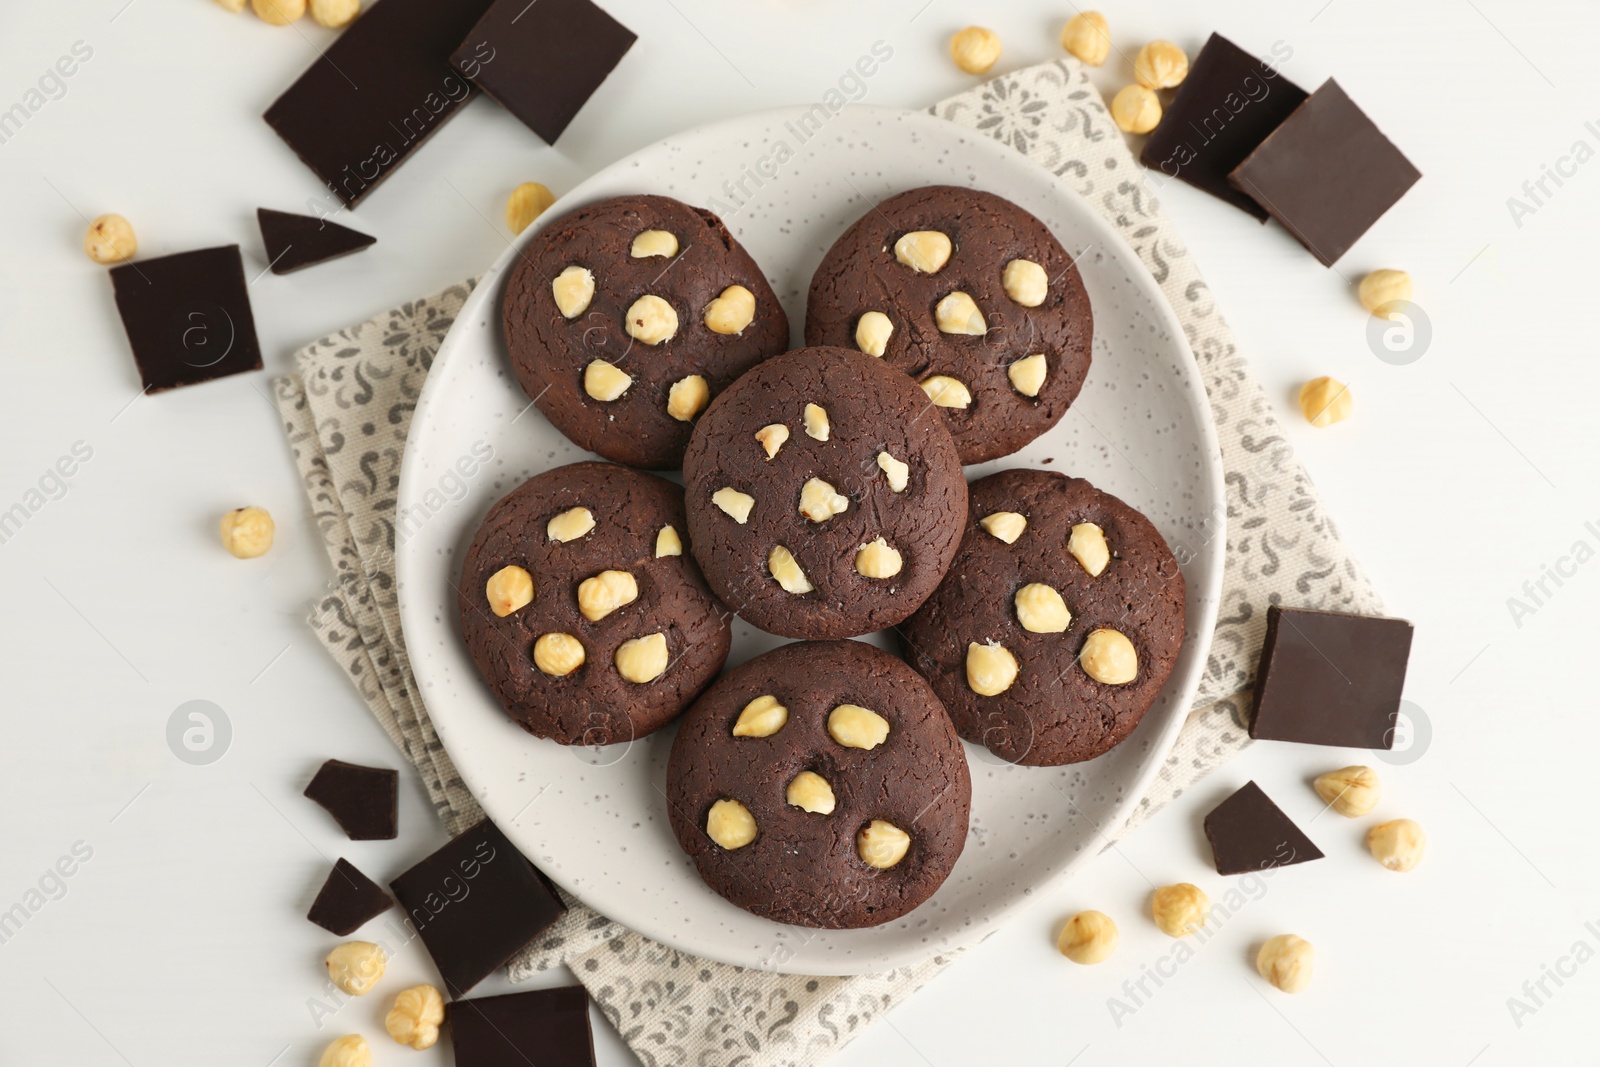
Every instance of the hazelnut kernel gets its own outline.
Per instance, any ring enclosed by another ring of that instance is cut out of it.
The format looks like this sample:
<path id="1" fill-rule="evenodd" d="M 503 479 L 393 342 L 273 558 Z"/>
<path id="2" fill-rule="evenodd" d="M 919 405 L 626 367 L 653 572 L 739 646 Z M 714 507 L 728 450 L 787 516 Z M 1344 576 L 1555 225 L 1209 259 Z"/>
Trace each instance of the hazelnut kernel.
<path id="1" fill-rule="evenodd" d="M 954 63 L 963 71 L 970 74 L 981 74 L 989 70 L 997 61 L 1001 53 L 1001 42 L 996 34 L 984 27 L 968 26 L 953 35 L 949 43 L 949 50 Z"/>
<path id="2" fill-rule="evenodd" d="M 588 508 L 580 506 L 568 509 L 551 518 L 547 524 L 547 536 L 550 540 L 565 543 L 584 536 L 594 528 L 596 524 L 592 513 Z"/>
<path id="3" fill-rule="evenodd" d="M 896 493 L 904 491 L 907 487 L 909 479 L 909 465 L 895 458 L 886 451 L 880 451 L 877 456 L 877 464 L 884 473 L 891 490 Z"/>
<path id="4" fill-rule="evenodd" d="M 577 596 L 580 613 L 591 622 L 599 621 L 617 609 L 634 601 L 638 595 L 637 582 L 630 572 L 618 570 L 606 570 L 583 581 L 578 587 Z"/>
<path id="5" fill-rule="evenodd" d="M 1116 125 L 1124 132 L 1135 134 L 1144 134 L 1154 130 L 1161 120 L 1162 109 L 1159 99 L 1153 90 L 1132 83 L 1116 93 L 1111 102 L 1110 112 Z"/>
<path id="6" fill-rule="evenodd" d="M 310 0 L 310 12 L 313 19 L 317 24 L 326 28 L 338 29 L 344 27 L 354 20 L 360 11 L 360 0 Z"/>
<path id="7" fill-rule="evenodd" d="M 779 544 L 770 551 L 767 562 L 768 571 L 784 590 L 792 594 L 801 595 L 812 592 L 814 588 L 789 549 Z"/>
<path id="8" fill-rule="evenodd" d="M 549 187 L 537 182 L 525 182 L 516 187 L 510 195 L 505 206 L 505 219 L 507 227 L 515 234 L 520 234 L 554 203 L 555 198 Z M 327 4 L 332 0 L 313 0 L 313 12 L 314 18 L 318 4 Z"/>
<path id="9" fill-rule="evenodd" d="M 900 552 L 888 544 L 881 535 L 872 542 L 859 546 L 855 558 L 855 570 L 864 577 L 871 579 L 883 579 L 895 576 L 903 569 L 903 558 Z"/>
<path id="10" fill-rule="evenodd" d="M 630 252 L 631 258 L 641 258 L 658 257 L 671 258 L 679 252 L 679 242 L 675 235 L 668 231 L 660 230 L 647 230 L 638 234 L 632 242 Z"/>
<path id="11" fill-rule="evenodd" d="M 626 312 L 626 329 L 630 336 L 644 344 L 654 346 L 669 340 L 676 334 L 679 323 L 676 311 L 668 302 L 657 296 L 647 294 L 636 299 Z"/>
<path id="12" fill-rule="evenodd" d="M 336 1039 L 325 1048 L 318 1061 L 318 1067 L 371 1067 L 372 1060 L 370 1048 L 364 1037 L 358 1034 L 349 1034 Z M 257 0 L 258 8 L 261 0 Z"/>
<path id="13" fill-rule="evenodd" d="M 246 4 L 247 0 L 216 0 L 216 3 L 228 11 L 235 14 L 241 13 Z"/>
<path id="14" fill-rule="evenodd" d="M 1048 295 L 1048 277 L 1041 264 L 1025 259 L 1014 259 L 1009 261 L 1003 269 L 1002 282 L 1005 292 L 1016 303 L 1025 307 L 1039 307 Z"/>
<path id="15" fill-rule="evenodd" d="M 623 642 L 618 648 L 614 656 L 614 663 L 620 675 L 628 681 L 638 684 L 649 683 L 662 675 L 670 664 L 670 656 L 665 634 L 658 632 L 653 634 Z"/>
<path id="16" fill-rule="evenodd" d="M 733 850 L 747 845 L 757 837 L 757 827 L 753 816 L 743 804 L 736 800 L 724 798 L 712 804 L 707 816 L 706 827 L 707 835 L 721 847 Z"/>
<path id="17" fill-rule="evenodd" d="M 1137 653 L 1132 643 L 1123 633 L 1102 627 L 1090 633 L 1079 655 L 1079 662 L 1090 677 L 1105 684 L 1115 685 L 1128 684 L 1138 675 Z"/>
<path id="18" fill-rule="evenodd" d="M 1071 614 L 1059 592 L 1051 586 L 1040 583 L 1031 583 L 1018 590 L 1014 597 L 1014 604 L 1019 622 L 1026 630 L 1036 633 L 1060 633 L 1067 629 L 1071 621 Z"/>
<path id="19" fill-rule="evenodd" d="M 586 659 L 586 651 L 577 638 L 565 633 L 547 633 L 536 639 L 533 650 L 533 659 L 539 670 L 552 677 L 564 677 L 581 667 Z"/>
<path id="20" fill-rule="evenodd" d="M 1098 67 L 1102 65 L 1108 57 L 1110 49 L 1109 27 L 1106 19 L 1098 10 L 1078 13 L 1066 23 L 1061 34 L 1061 45 L 1069 53 L 1088 65 Z"/>
<path id="21" fill-rule="evenodd" d="M 631 386 L 633 382 L 632 376 L 603 360 L 595 359 L 586 366 L 584 376 L 584 388 L 587 395 L 596 400 L 603 402 L 611 402 L 620 398 Z"/>
<path id="22" fill-rule="evenodd" d="M 826 521 L 848 509 L 849 499 L 840 493 L 829 483 L 821 479 L 813 477 L 802 485 L 799 508 L 800 513 L 813 522 L 819 523 Z"/>
<path id="23" fill-rule="evenodd" d="M 1152 899 L 1152 915 L 1157 927 L 1173 938 L 1182 938 L 1204 927 L 1210 911 L 1209 897 L 1195 885 L 1188 883 L 1180 883 L 1161 887 L 1154 892 Z"/>
<path id="24" fill-rule="evenodd" d="M 1415 868 L 1421 861 L 1425 852 L 1426 838 L 1422 828 L 1416 821 L 1402 818 L 1385 822 L 1373 827 L 1367 834 L 1366 843 L 1370 854 L 1389 871 L 1407 872 Z"/>
<path id="25" fill-rule="evenodd" d="M 786 787 L 786 802 L 810 813 L 830 814 L 835 810 L 836 802 L 835 796 L 830 784 L 824 778 L 812 771 L 801 771 Z"/>
<path id="26" fill-rule="evenodd" d="M 827 722 L 828 734 L 840 745 L 849 748 L 871 750 L 885 741 L 890 731 L 890 722 L 876 712 L 858 705 L 846 703 L 837 706 L 830 712 Z"/>
<path id="27" fill-rule="evenodd" d="M 655 544 L 654 554 L 656 558 L 671 556 L 681 556 L 683 552 L 683 544 L 680 536 L 673 526 L 665 525 L 658 533 Z"/>
<path id="28" fill-rule="evenodd" d="M 130 222 L 119 214 L 104 214 L 93 220 L 89 226 L 84 239 L 84 251 L 96 263 L 109 264 L 125 261 L 137 252 L 137 239 Z"/>
<path id="29" fill-rule="evenodd" d="M 269 513 L 263 508 L 251 506 L 230 511 L 222 517 L 220 524 L 221 539 L 225 548 L 238 559 L 256 558 L 264 554 L 273 546 L 275 525 Z"/>
<path id="30" fill-rule="evenodd" d="M 370 991 L 382 977 L 386 969 L 387 957 L 383 949 L 375 943 L 364 941 L 350 941 L 337 946 L 326 956 L 325 963 L 331 982 L 342 991 L 353 996 L 361 996 Z"/>
<path id="31" fill-rule="evenodd" d="M 594 275 L 588 269 L 575 265 L 569 265 L 552 282 L 552 295 L 561 314 L 569 320 L 581 315 L 590 305 L 595 289 Z"/>
<path id="32" fill-rule="evenodd" d="M 954 378 L 944 375 L 935 375 L 918 383 L 933 405 L 940 408 L 966 409 L 972 403 L 972 396 L 966 385 Z"/>
<path id="33" fill-rule="evenodd" d="M 405 989 L 397 994 L 393 1005 L 385 1017 L 385 1030 L 394 1041 L 420 1051 L 432 1047 L 437 1041 L 445 1013 L 443 998 L 439 990 L 427 983 Z"/>
<path id="34" fill-rule="evenodd" d="M 674 383 L 669 390 L 666 410 L 671 417 L 679 421 L 690 422 L 708 405 L 710 398 L 709 384 L 703 376 L 695 374 L 685 377 Z"/>
<path id="35" fill-rule="evenodd" d="M 724 335 L 737 335 L 750 325 L 755 316 L 756 306 L 754 294 L 744 286 L 734 285 L 728 287 L 706 307 L 703 321 L 711 331 Z"/>
<path id="36" fill-rule="evenodd" d="M 1007 375 L 1014 389 L 1022 395 L 1032 398 L 1037 397 L 1042 388 L 1048 374 L 1048 364 L 1045 354 L 1039 353 L 1019 359 L 1008 366 Z"/>
<path id="37" fill-rule="evenodd" d="M 307 0 L 252 0 L 252 7 L 257 16 L 270 25 L 281 26 L 295 22 L 305 14 L 307 7 Z"/>
<path id="38" fill-rule="evenodd" d="M 855 329 L 854 338 L 859 350 L 874 357 L 882 357 L 886 350 L 887 344 L 894 331 L 893 323 L 884 313 L 877 311 L 868 311 L 861 316 Z"/>
<path id="39" fill-rule="evenodd" d="M 1303 991 L 1309 984 L 1312 975 L 1314 952 L 1312 945 L 1296 935 L 1284 934 L 1269 938 L 1257 953 L 1256 964 L 1257 972 L 1278 989 L 1291 994 Z"/>
<path id="40" fill-rule="evenodd" d="M 1171 41 L 1157 40 L 1147 43 L 1137 54 L 1134 61 L 1135 82 L 1149 90 L 1174 88 L 1185 80 L 1189 66 L 1187 57 L 1183 50 Z"/>
<path id="41" fill-rule="evenodd" d="M 755 434 L 756 439 L 762 446 L 768 461 L 774 458 L 782 446 L 788 439 L 790 435 L 786 425 L 779 423 L 766 425 Z"/>
<path id="42" fill-rule="evenodd" d="M 789 710 L 771 694 L 758 697 L 746 704 L 732 730 L 733 736 L 762 738 L 774 735 L 786 725 Z"/>
<path id="43" fill-rule="evenodd" d="M 521 609 L 534 600 L 535 589 L 531 574 L 519 565 L 508 565 L 495 572 L 486 582 L 486 598 L 494 614 L 503 618 Z"/>
<path id="44" fill-rule="evenodd" d="M 1369 814 L 1381 798 L 1381 784 L 1375 771 L 1366 766 L 1354 765 L 1317 776 L 1313 784 L 1317 793 L 1332 810 L 1341 815 L 1354 818 Z"/>
<path id="45" fill-rule="evenodd" d="M 1395 319 L 1403 313 L 1405 305 L 1413 300 L 1413 283 L 1410 275 L 1403 270 L 1381 269 L 1367 274 L 1358 285 L 1358 297 L 1363 307 L 1376 318 Z"/>
<path id="46" fill-rule="evenodd" d="M 955 335 L 982 336 L 988 331 L 985 318 L 970 295 L 958 290 L 946 295 L 935 305 L 935 319 L 938 330 L 943 333 Z"/>
<path id="47" fill-rule="evenodd" d="M 1299 393 L 1299 403 L 1303 416 L 1315 427 L 1324 428 L 1347 419 L 1353 412 L 1353 399 L 1346 385 L 1332 378 L 1324 376 L 1312 380 L 1303 385 Z"/>
<path id="48" fill-rule="evenodd" d="M 975 642 L 969 643 L 965 664 L 966 679 L 970 689 L 981 696 L 993 696 L 1008 690 L 1017 678 L 1019 667 L 1016 658 L 1010 651 L 993 641 L 982 644 Z"/>
<path id="49" fill-rule="evenodd" d="M 860 858 L 871 867 L 882 869 L 892 868 L 903 860 L 909 849 L 910 837 L 906 832 L 886 821 L 875 819 L 858 831 L 856 837 L 857 852 Z"/>
<path id="50" fill-rule="evenodd" d="M 912 231 L 903 235 L 894 243 L 895 260 L 918 273 L 935 274 L 948 263 L 952 253 L 952 242 L 946 234 L 938 231 Z"/>
<path id="51" fill-rule="evenodd" d="M 712 503 L 741 525 L 747 522 L 755 502 L 753 497 L 730 487 L 723 487 L 715 492 L 712 497 Z"/>
<path id="52" fill-rule="evenodd" d="M 1085 522 L 1074 524 L 1068 539 L 1068 551 L 1091 577 L 1097 577 L 1105 571 L 1110 559 L 1110 550 L 1102 528 L 1097 524 Z"/>
<path id="53" fill-rule="evenodd" d="M 818 441 L 827 442 L 830 436 L 830 421 L 826 409 L 814 403 L 807 403 L 803 410 L 803 426 L 807 435 Z"/>
<path id="54" fill-rule="evenodd" d="M 1027 526 L 1026 516 L 1013 512 L 994 512 L 980 519 L 979 524 L 985 531 L 1008 545 L 1016 542 Z"/>
<path id="55" fill-rule="evenodd" d="M 1073 915 L 1063 926 L 1057 940 L 1058 951 L 1073 962 L 1088 965 L 1102 962 L 1112 955 L 1119 943 L 1119 932 L 1114 920 L 1098 910 L 1086 910 Z"/>

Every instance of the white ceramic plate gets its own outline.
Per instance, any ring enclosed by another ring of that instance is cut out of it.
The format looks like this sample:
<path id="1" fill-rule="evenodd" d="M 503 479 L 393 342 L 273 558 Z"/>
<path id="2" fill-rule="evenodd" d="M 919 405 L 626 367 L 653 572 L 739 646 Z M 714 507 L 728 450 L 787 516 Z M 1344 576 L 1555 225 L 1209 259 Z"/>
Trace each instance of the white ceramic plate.
<path id="1" fill-rule="evenodd" d="M 732 906 L 703 885 L 670 832 L 662 789 L 672 727 L 628 745 L 571 749 L 532 737 L 511 722 L 473 670 L 459 635 L 454 604 L 461 556 L 490 505 L 536 472 L 593 457 L 574 446 L 530 407 L 509 366 L 500 331 L 500 295 L 516 249 L 507 249 L 472 294 L 439 351 L 417 407 L 404 460 L 399 506 L 432 516 L 398 544 L 399 596 L 410 659 L 439 734 L 464 779 L 496 824 L 552 879 L 602 913 L 654 939 L 693 953 L 744 966 L 806 974 L 852 974 L 902 966 L 979 939 L 1028 894 L 1096 853 L 1140 797 L 1178 732 L 1201 675 L 1218 604 L 1224 539 L 1213 528 L 1224 509 L 1220 457 L 1203 385 L 1181 329 L 1147 271 L 1107 223 L 1043 169 L 1008 147 L 922 113 L 851 106 L 802 143 L 801 108 L 758 113 L 678 134 L 615 164 L 574 189 L 543 217 L 550 220 L 591 201 L 622 194 L 660 193 L 717 211 L 769 276 L 800 344 L 809 277 L 834 239 L 875 202 L 908 188 L 939 182 L 980 188 L 1008 198 L 1037 215 L 1078 259 L 1095 313 L 1094 365 L 1079 399 L 1058 426 L 1021 453 L 967 470 L 973 478 L 1007 467 L 1041 465 L 1086 477 L 1148 514 L 1186 564 L 1188 641 L 1162 697 L 1128 741 L 1094 762 L 1056 769 L 1011 767 L 974 745 L 965 747 L 973 770 L 972 823 L 967 845 L 950 878 L 930 900 L 898 921 L 865 931 L 816 931 L 781 926 Z M 730 667 L 782 642 L 736 620 Z M 487 445 L 493 458 L 464 478 Z"/>

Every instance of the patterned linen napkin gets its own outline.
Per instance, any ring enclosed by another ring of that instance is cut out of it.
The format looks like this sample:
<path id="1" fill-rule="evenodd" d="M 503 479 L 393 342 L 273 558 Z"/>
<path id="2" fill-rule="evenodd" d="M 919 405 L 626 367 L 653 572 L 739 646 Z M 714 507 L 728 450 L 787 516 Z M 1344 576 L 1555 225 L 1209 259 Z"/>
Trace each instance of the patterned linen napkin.
<path id="1" fill-rule="evenodd" d="M 1269 604 L 1281 601 L 1312 608 L 1371 613 L 1382 610 L 1377 595 L 1345 547 L 1281 430 L 1194 263 L 1156 201 L 1096 90 L 1075 60 L 1064 59 L 1008 74 L 933 106 L 931 114 L 995 137 L 1036 161 L 1110 220 L 1146 265 L 1176 312 L 1204 375 L 1227 471 L 1226 561 L 1222 604 L 1206 668 L 1192 711 L 1160 773 L 1126 825 L 1105 830 L 1117 839 L 1250 742 L 1242 726 Z M 336 583 L 308 619 L 323 645 L 345 669 L 380 723 L 420 772 L 441 819 L 453 834 L 481 818 L 481 811 L 445 753 L 416 689 L 400 628 L 394 578 L 394 525 L 401 458 L 415 402 L 439 344 L 471 289 L 471 280 L 321 339 L 297 354 L 298 373 L 273 383 L 289 441 L 336 572 Z M 820 1063 L 950 964 L 955 953 L 882 974 L 828 978 L 768 974 L 697 958 L 648 940 L 570 899 L 567 917 L 509 965 L 513 982 L 565 963 L 644 1064 L 785 1066 Z"/>

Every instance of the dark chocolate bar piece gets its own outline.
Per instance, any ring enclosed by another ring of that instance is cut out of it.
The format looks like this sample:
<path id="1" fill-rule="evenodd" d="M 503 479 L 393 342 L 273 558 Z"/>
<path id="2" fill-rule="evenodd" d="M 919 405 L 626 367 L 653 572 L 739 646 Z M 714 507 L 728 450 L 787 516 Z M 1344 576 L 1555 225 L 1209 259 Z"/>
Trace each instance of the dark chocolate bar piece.
<path id="1" fill-rule="evenodd" d="M 367 767 L 330 759 L 322 765 L 305 790 L 303 794 L 325 808 L 335 819 L 351 840 L 389 840 L 397 837 L 397 808 L 398 772 L 391 769 Z"/>
<path id="2" fill-rule="evenodd" d="M 1264 223 L 1269 217 L 1267 210 L 1229 183 L 1229 174 L 1308 97 L 1305 91 L 1290 81 L 1272 65 L 1248 53 L 1221 35 L 1213 33 L 1190 67 L 1189 72 L 1140 154 L 1141 164 L 1166 176 L 1178 178 L 1251 214 Z"/>
<path id="3" fill-rule="evenodd" d="M 1275 605 L 1268 608 L 1266 636 L 1256 678 L 1250 734 L 1254 738 L 1356 748 L 1392 749 L 1413 634 L 1412 624 L 1402 619 L 1284 608 Z"/>
<path id="4" fill-rule="evenodd" d="M 391 882 L 391 888 L 416 927 L 452 998 L 461 996 L 502 965 L 561 917 L 566 908 L 554 889 L 487 818 L 459 836 Z"/>
<path id="5" fill-rule="evenodd" d="M 460 1067 L 527 1067 L 531 1064 L 567 1067 L 593 1067 L 595 1062 L 588 1007 L 589 997 L 582 986 L 569 986 L 460 1001 L 449 1004 L 448 1015 L 456 1065 Z"/>
<path id="6" fill-rule="evenodd" d="M 637 36 L 590 0 L 495 0 L 452 55 L 451 61 L 504 108 L 552 145 L 633 44 Z"/>
<path id="7" fill-rule="evenodd" d="M 274 274 L 283 275 L 363 250 L 376 242 L 374 237 L 317 217 L 258 208 L 258 221 L 271 270 Z"/>
<path id="8" fill-rule="evenodd" d="M 1220 875 L 1240 874 L 1321 859 L 1324 855 L 1252 780 L 1230 796 L 1205 817 L 1204 829 L 1213 851 L 1216 867 Z"/>
<path id="9" fill-rule="evenodd" d="M 263 368 L 239 246 L 229 245 L 125 263 L 110 270 L 115 300 L 146 391 L 157 392 Z"/>
<path id="10" fill-rule="evenodd" d="M 450 52 L 487 9 L 490 0 L 384 0 L 361 14 L 266 111 L 264 118 L 343 203 L 353 208 L 470 99 L 474 88 L 450 62 Z"/>
<path id="11" fill-rule="evenodd" d="M 1332 266 L 1422 175 L 1331 78 L 1326 81 L 1230 174 L 1232 185 L 1260 204 L 1325 265 Z"/>
<path id="12" fill-rule="evenodd" d="M 307 915 L 311 921 L 337 935 L 345 937 L 390 907 L 394 902 L 383 889 L 346 860 L 340 857 L 326 879 Z"/>

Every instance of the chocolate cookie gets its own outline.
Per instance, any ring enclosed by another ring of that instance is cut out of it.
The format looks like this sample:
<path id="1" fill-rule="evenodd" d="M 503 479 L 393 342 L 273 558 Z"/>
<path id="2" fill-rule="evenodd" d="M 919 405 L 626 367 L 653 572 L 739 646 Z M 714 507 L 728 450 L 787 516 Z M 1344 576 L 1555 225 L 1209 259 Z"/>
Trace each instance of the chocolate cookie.
<path id="1" fill-rule="evenodd" d="M 971 485 L 970 519 L 960 551 L 941 587 L 900 630 L 907 660 L 930 681 L 965 740 L 984 745 L 1006 762 L 1052 766 L 1092 759 L 1124 740 L 1151 706 L 1174 667 L 1185 633 L 1185 581 L 1161 534 L 1142 514 L 1084 480 L 1040 470 L 1012 469 L 985 478 Z"/>
<path id="2" fill-rule="evenodd" d="M 789 347 L 788 318 L 758 266 L 713 213 L 661 196 L 633 196 L 600 201 L 549 223 L 525 247 L 506 283 L 502 308 L 505 337 L 518 380 L 540 411 L 574 443 L 614 461 L 647 468 L 678 468 L 696 417 L 713 397 L 756 363 Z"/>
<path id="3" fill-rule="evenodd" d="M 732 641 L 729 615 L 710 592 L 685 545 L 683 491 L 660 478 L 604 463 L 585 462 L 549 470 L 525 482 L 491 509 L 465 555 L 457 596 L 462 630 L 472 660 L 509 715 L 531 733 L 564 744 L 607 745 L 643 736 L 673 720 L 720 671 Z"/>
<path id="4" fill-rule="evenodd" d="M 684 459 L 688 521 L 694 551 L 714 592 L 746 620 L 774 634 L 807 638 L 849 637 L 881 629 L 904 620 L 936 588 L 957 548 L 966 511 L 966 487 L 954 443 L 920 390 L 904 375 L 862 353 L 834 348 L 809 348 L 770 359 L 740 379 L 716 399 L 700 421 Z"/>
<path id="5" fill-rule="evenodd" d="M 925 388 L 954 435 L 963 463 L 978 463 L 1013 453 L 1056 424 L 1080 391 L 1090 366 L 1093 318 L 1088 296 L 1073 260 L 1042 222 L 1016 205 L 991 193 L 949 186 L 930 186 L 895 195 L 869 211 L 836 241 L 813 276 L 807 305 L 806 344 L 856 347 L 911 375 Z"/>
<path id="6" fill-rule="evenodd" d="M 896 657 L 858 641 L 791 643 L 741 665 L 719 679 L 684 716 L 668 762 L 666 793 L 673 832 L 707 884 L 732 903 L 773 921 L 813 927 L 852 928 L 881 924 L 900 917 L 932 895 L 956 864 L 967 836 L 971 785 L 963 750 L 941 705 L 925 682 Z"/>

